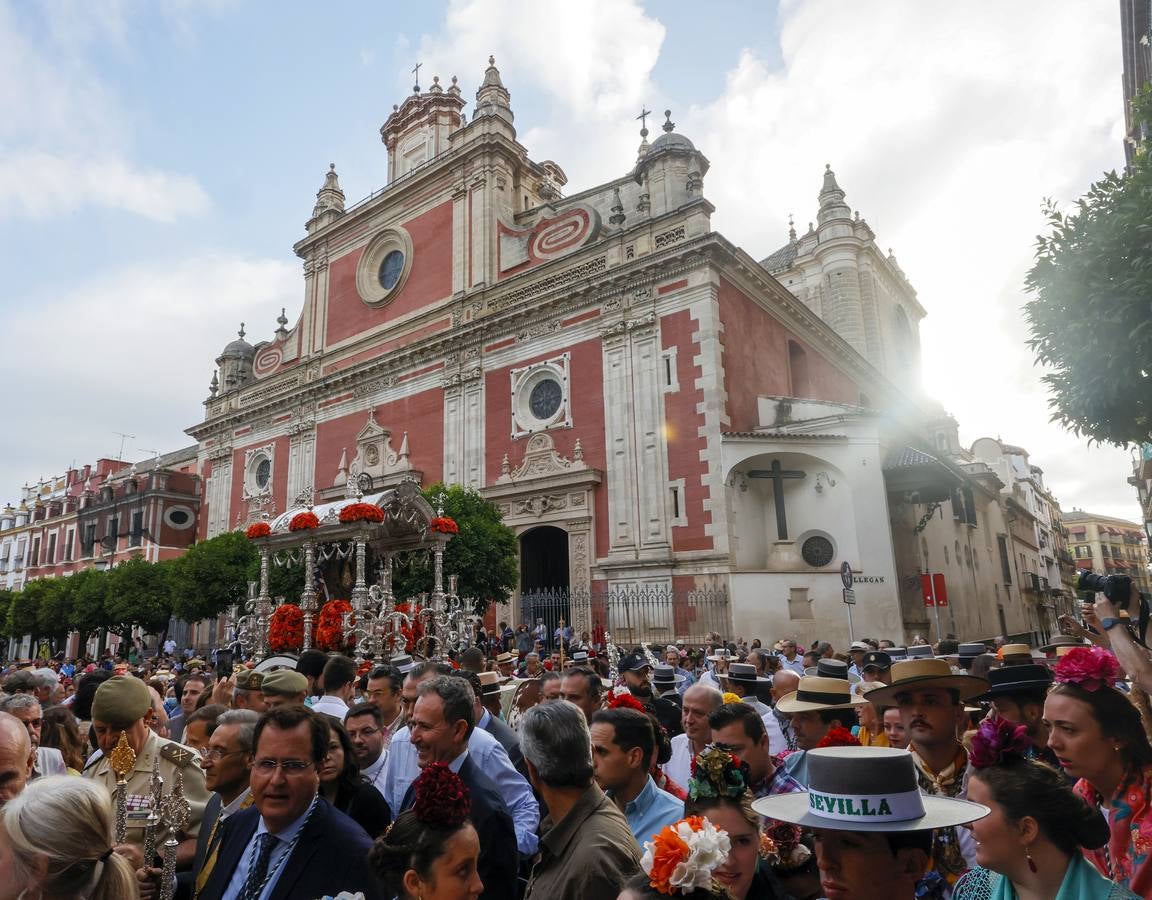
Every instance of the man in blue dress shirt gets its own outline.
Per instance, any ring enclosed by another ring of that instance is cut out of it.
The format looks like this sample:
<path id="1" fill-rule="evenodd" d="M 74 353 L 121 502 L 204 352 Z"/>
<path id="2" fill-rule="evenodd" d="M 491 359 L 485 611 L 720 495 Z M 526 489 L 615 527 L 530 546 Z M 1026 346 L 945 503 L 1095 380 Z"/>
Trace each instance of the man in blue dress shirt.
<path id="1" fill-rule="evenodd" d="M 637 842 L 641 846 L 666 826 L 684 818 L 684 805 L 682 801 L 657 787 L 650 774 L 651 767 L 656 748 L 655 728 L 660 727 L 648 713 L 628 708 L 599 710 L 593 715 L 590 728 L 594 777 L 624 815 Z"/>

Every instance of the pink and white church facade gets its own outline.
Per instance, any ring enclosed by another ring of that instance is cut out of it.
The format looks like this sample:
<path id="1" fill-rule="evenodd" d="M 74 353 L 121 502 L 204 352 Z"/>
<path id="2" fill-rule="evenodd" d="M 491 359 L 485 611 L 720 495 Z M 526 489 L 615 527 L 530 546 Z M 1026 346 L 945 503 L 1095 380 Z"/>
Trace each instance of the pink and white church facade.
<path id="1" fill-rule="evenodd" d="M 831 171 L 825 173 L 818 224 L 761 262 L 712 230 L 704 185 L 710 162 L 669 120 L 616 180 L 564 196 L 566 177 L 558 163 L 534 161 L 517 139 L 508 91 L 490 62 L 469 117 L 457 81 L 408 96 L 380 128 L 388 156 L 388 187 L 349 207 L 332 167 L 295 251 L 303 262 L 303 305 L 294 324 L 283 314 L 271 338 L 249 344 L 243 334 L 220 355 L 202 423 L 192 427 L 205 484 L 200 537 L 243 526 L 256 517 L 343 495 L 350 477 L 375 490 L 404 479 L 465 484 L 496 502 L 521 538 L 523 589 L 556 586 L 593 594 L 614 587 L 654 586 L 680 596 L 695 588 L 727 593 L 733 631 L 746 637 L 846 638 L 839 569 L 846 560 L 857 574 L 856 633 L 899 639 L 922 619 L 915 591 L 906 592 L 893 537 L 892 477 L 903 478 L 899 492 L 941 490 L 945 475 L 905 453 L 894 476 L 890 460 L 917 442 L 924 411 L 916 389 L 921 308 L 894 259 L 877 251 L 869 226 L 850 211 Z M 666 624 L 669 638 L 692 630 L 690 609 Z M 574 625 L 590 628 L 591 610 L 573 608 Z"/>

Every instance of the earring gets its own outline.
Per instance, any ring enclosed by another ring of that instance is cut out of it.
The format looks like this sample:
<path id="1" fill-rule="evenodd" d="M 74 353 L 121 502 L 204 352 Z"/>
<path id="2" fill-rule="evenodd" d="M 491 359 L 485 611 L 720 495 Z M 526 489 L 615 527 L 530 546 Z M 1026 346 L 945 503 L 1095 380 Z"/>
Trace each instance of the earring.
<path id="1" fill-rule="evenodd" d="M 1034 861 L 1031 856 L 1030 852 L 1030 848 L 1026 846 L 1025 850 L 1027 862 L 1030 870 L 1033 874 L 1037 873 L 1038 869 Z"/>

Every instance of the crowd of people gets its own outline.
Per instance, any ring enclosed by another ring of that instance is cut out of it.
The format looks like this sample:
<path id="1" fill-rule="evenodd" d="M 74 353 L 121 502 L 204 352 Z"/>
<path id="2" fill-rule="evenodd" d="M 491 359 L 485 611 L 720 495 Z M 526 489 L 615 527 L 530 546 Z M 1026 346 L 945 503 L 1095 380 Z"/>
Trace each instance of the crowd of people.
<path id="1" fill-rule="evenodd" d="M 713 640 L 702 646 L 611 648 L 596 637 L 503 628 L 452 658 L 426 659 L 404 654 L 359 665 L 349 656 L 308 650 L 294 660 L 216 663 L 169 647 L 129 659 L 25 661 L 5 668 L 0 697 L 0 898 L 194 898 L 198 900 L 318 900 L 326 897 L 417 900 L 636 900 L 672 896 L 705 900 L 985 898 L 1152 898 L 1152 755 L 1148 701 L 1134 670 L 1141 645 L 1126 625 L 1085 607 L 1083 628 L 1036 649 L 1021 643 L 854 641 L 849 647 Z"/>

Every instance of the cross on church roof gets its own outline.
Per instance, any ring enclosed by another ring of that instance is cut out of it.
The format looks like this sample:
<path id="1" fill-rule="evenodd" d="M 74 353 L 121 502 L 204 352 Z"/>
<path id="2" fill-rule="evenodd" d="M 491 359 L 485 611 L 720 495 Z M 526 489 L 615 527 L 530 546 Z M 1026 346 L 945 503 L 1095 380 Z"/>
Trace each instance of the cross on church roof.
<path id="1" fill-rule="evenodd" d="M 414 78 L 414 93 L 420 93 L 419 78 L 418 71 L 422 67 L 422 63 L 418 62 L 415 66 L 413 70 Z"/>
<path id="2" fill-rule="evenodd" d="M 646 117 L 652 113 L 652 111 L 645 109 L 642 105 L 642 111 L 640 115 L 635 117 L 642 122 L 642 127 L 640 133 L 642 138 L 646 138 L 649 133 L 646 127 Z"/>

